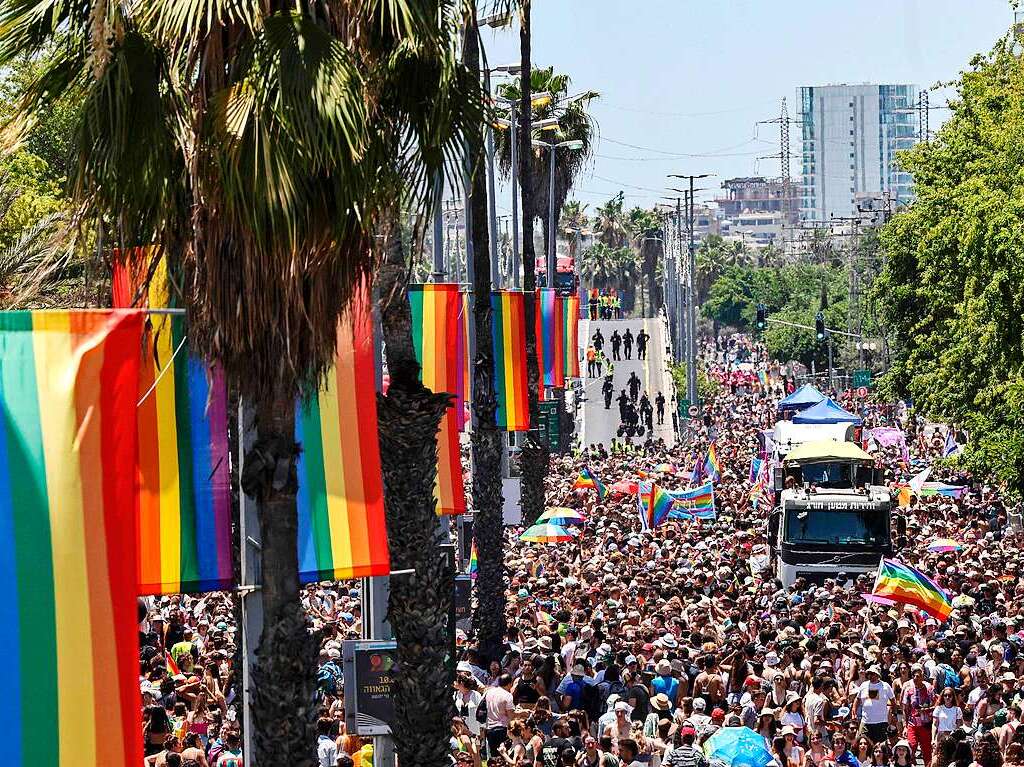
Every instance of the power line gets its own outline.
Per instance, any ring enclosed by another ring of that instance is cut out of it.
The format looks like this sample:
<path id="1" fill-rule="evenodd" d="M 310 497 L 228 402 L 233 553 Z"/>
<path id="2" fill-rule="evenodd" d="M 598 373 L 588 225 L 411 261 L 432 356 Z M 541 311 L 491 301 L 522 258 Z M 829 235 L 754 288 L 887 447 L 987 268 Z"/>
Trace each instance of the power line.
<path id="1" fill-rule="evenodd" d="M 693 118 L 713 116 L 736 113 L 747 111 L 763 106 L 764 102 L 733 108 L 723 110 L 699 112 L 686 113 L 666 111 L 650 110 L 622 106 L 609 103 L 602 99 L 600 103 L 600 107 L 608 107 L 616 110 L 630 112 L 660 116 L 687 118 Z"/>

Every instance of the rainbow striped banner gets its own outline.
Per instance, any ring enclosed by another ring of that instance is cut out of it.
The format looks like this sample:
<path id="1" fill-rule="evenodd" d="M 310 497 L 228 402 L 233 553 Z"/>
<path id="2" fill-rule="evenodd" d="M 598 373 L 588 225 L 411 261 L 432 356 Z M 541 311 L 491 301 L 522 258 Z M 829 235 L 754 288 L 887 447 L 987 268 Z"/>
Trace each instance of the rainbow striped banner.
<path id="1" fill-rule="evenodd" d="M 509 431 L 525 431 L 529 429 L 529 414 L 527 392 L 524 297 L 519 291 L 495 291 L 491 293 L 492 311 L 492 329 L 494 352 L 494 383 L 497 399 L 496 421 L 498 430 Z"/>
<path id="2" fill-rule="evenodd" d="M 578 333 L 580 308 L 580 300 L 578 295 L 562 297 L 562 308 L 564 341 L 563 342 L 564 368 L 564 377 L 569 378 L 580 378 L 580 358 Z"/>
<path id="3" fill-rule="evenodd" d="M 295 439 L 303 446 L 298 463 L 299 488 L 297 493 L 299 578 L 303 583 L 389 574 L 390 567 L 384 515 L 384 504 L 377 424 L 373 323 L 368 296 L 365 292 L 355 298 L 339 323 L 336 364 L 317 396 L 297 405 Z"/>
<path id="4" fill-rule="evenodd" d="M 139 690 L 136 579 L 135 469 L 138 429 L 136 410 L 143 315 L 135 311 L 0 312 L 0 613 L 0 649 L 4 662 L 0 715 L 5 727 L 5 761 L 12 765 L 135 767 L 143 760 Z"/>
<path id="5" fill-rule="evenodd" d="M 920 571 L 915 568 L 893 559 L 883 559 L 880 563 L 877 579 L 871 593 L 900 603 L 915 606 L 940 621 L 945 621 L 953 611 L 952 603 L 943 589 Z"/>
<path id="6" fill-rule="evenodd" d="M 459 316 L 460 298 L 459 285 L 444 283 L 409 285 L 409 298 L 412 314 L 413 339 L 417 357 L 421 365 L 421 378 L 424 386 L 436 392 L 456 393 L 458 388 L 458 361 L 456 355 L 457 341 L 460 330 Z M 451 406 L 443 416 L 438 434 L 438 469 L 434 492 L 440 514 L 460 514 L 466 511 L 456 409 Z"/>
<path id="7" fill-rule="evenodd" d="M 472 293 L 463 291 L 460 295 L 459 306 L 459 328 L 456 338 L 457 377 L 456 392 L 456 415 L 459 431 L 463 432 L 470 421 L 466 404 L 472 402 L 472 351 L 470 326 L 473 320 L 472 313 Z"/>
<path id="8" fill-rule="evenodd" d="M 561 305 L 562 299 L 553 289 L 545 289 L 537 290 L 537 309 L 535 313 L 535 325 L 537 344 L 537 357 L 542 386 L 551 387 L 565 387 L 564 357 L 564 332 L 562 328 L 563 319 Z"/>
<path id="9" fill-rule="evenodd" d="M 669 518 L 676 519 L 714 519 L 716 515 L 713 483 L 709 481 L 700 487 L 688 490 L 675 492 L 671 494 L 673 498 L 673 504 L 669 514 Z"/>
<path id="10" fill-rule="evenodd" d="M 668 518 L 673 507 L 674 499 L 671 493 L 667 492 L 655 483 L 652 487 L 648 504 L 643 519 L 643 525 L 645 529 L 652 529 Z"/>
<path id="11" fill-rule="evenodd" d="M 231 499 L 227 412 L 227 387 L 221 369 L 205 365 L 199 357 L 188 353 L 185 317 L 151 314 L 144 340 L 139 382 L 137 475 L 139 491 L 135 508 L 138 516 L 139 594 L 152 595 L 220 590 L 234 586 L 231 550 Z M 115 306 L 127 308 L 135 304 L 157 308 L 172 306 L 166 263 L 156 248 L 133 249 L 128 259 L 115 260 L 113 297 Z M 159 258 L 148 286 L 144 283 L 152 256 Z"/>

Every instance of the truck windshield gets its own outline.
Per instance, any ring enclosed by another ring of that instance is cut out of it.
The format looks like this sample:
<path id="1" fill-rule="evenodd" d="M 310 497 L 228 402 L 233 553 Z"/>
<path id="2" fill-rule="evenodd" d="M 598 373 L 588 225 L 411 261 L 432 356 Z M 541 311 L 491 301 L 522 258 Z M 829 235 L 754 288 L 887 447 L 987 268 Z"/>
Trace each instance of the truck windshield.
<path id="1" fill-rule="evenodd" d="M 785 541 L 789 543 L 852 544 L 875 546 L 888 544 L 889 539 L 889 512 L 874 510 L 833 511 L 810 511 L 790 510 L 786 516 Z"/>
<path id="2" fill-rule="evenodd" d="M 853 478 L 851 473 L 852 463 L 824 462 L 804 465 L 800 469 L 802 482 L 814 484 L 819 487 L 830 488 L 848 488 L 853 486 Z"/>

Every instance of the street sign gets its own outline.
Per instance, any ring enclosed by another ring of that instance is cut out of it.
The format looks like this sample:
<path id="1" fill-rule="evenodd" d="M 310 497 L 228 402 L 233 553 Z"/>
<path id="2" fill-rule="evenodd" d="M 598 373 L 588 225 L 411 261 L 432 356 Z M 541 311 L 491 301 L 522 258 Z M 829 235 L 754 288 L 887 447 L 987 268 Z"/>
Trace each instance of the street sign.
<path id="1" fill-rule="evenodd" d="M 397 644 L 393 641 L 347 640 L 342 645 L 346 723 L 348 732 L 361 736 L 388 735 L 391 731 L 390 724 L 394 717 L 393 687 L 395 669 L 397 665 Z"/>
<path id="2" fill-rule="evenodd" d="M 853 371 L 852 382 L 854 388 L 866 388 L 870 389 L 872 385 L 872 374 L 870 369 L 861 369 Z"/>
<path id="3" fill-rule="evenodd" d="M 868 388 L 862 386 L 857 389 L 857 396 L 861 398 L 865 398 L 868 394 Z"/>
<path id="4" fill-rule="evenodd" d="M 699 407 L 696 405 L 690 405 L 687 410 L 689 417 L 694 418 L 699 415 Z"/>
<path id="5" fill-rule="evenodd" d="M 564 400 L 545 400 L 538 403 L 540 417 L 539 422 L 539 437 L 541 444 L 545 445 L 550 453 L 557 454 L 561 452 L 561 439 L 560 406 L 564 407 Z"/>

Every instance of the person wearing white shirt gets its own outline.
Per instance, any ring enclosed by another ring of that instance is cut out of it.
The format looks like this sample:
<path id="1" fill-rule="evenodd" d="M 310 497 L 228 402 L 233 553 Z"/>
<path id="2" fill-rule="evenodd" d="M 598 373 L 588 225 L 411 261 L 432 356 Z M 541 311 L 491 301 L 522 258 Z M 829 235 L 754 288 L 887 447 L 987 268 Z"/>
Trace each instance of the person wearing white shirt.
<path id="1" fill-rule="evenodd" d="M 860 686 L 857 692 L 854 706 L 856 715 L 860 718 L 862 729 L 873 742 L 880 742 L 885 739 L 890 713 L 889 709 L 896 697 L 891 686 L 880 678 L 881 670 L 879 666 L 873 665 L 867 671 L 868 680 Z"/>

